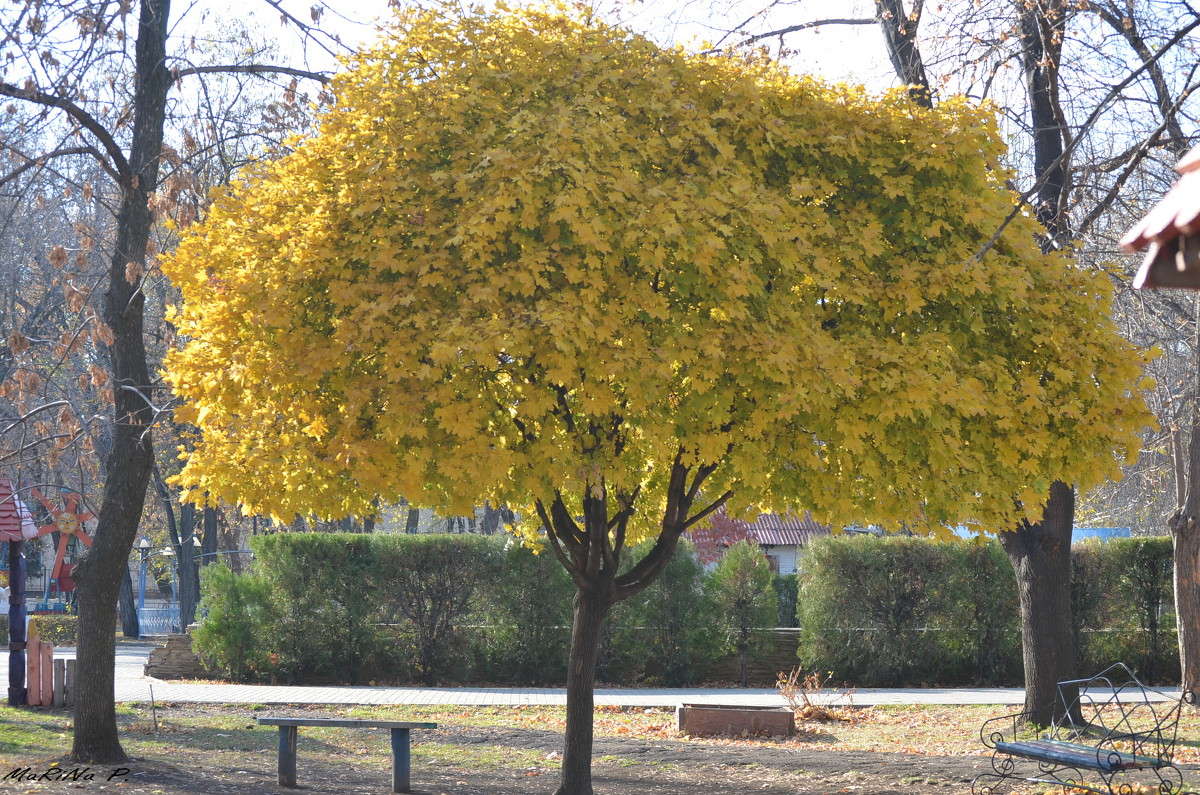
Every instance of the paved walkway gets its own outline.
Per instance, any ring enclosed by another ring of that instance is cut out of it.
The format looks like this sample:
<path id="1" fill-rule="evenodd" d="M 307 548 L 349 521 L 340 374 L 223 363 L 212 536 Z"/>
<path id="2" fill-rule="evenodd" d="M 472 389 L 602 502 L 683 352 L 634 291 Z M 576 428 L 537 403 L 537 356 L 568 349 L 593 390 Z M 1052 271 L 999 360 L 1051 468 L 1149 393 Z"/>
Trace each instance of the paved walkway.
<path id="1" fill-rule="evenodd" d="M 459 687 L 453 688 L 288 686 L 190 683 L 162 680 L 144 676 L 143 668 L 152 645 L 117 644 L 115 696 L 117 702 L 170 702 L 248 704 L 309 704 L 376 705 L 413 704 L 474 706 L 481 705 L 564 705 L 564 688 L 533 688 Z M 786 703 L 774 689 L 708 688 L 603 688 L 595 690 L 596 705 L 670 707 L 683 703 L 778 706 Z M 831 697 L 831 703 L 864 706 L 903 704 L 973 704 L 1022 705 L 1025 691 L 1018 688 L 931 688 L 927 689 L 860 689 L 847 696 Z M 55 657 L 74 658 L 74 648 L 56 649 Z"/>

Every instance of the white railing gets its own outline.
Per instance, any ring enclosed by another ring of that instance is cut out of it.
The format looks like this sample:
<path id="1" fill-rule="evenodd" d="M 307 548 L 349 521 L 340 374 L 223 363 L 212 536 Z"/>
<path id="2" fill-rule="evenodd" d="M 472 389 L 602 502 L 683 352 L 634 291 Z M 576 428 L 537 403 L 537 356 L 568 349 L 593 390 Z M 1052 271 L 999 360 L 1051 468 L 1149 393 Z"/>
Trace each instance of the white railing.
<path id="1" fill-rule="evenodd" d="M 138 610 L 139 634 L 143 637 L 150 635 L 180 634 L 182 630 L 180 622 L 180 613 L 178 604 L 164 607 L 145 607 Z"/>

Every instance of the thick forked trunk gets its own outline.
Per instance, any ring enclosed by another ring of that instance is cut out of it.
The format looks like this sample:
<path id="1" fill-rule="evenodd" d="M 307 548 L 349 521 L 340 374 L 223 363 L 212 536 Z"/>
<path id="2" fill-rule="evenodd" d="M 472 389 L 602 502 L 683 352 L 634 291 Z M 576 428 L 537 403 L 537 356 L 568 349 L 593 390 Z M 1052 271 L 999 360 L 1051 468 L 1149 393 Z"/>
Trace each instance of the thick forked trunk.
<path id="1" fill-rule="evenodd" d="M 612 577 L 608 577 L 608 589 L 587 590 L 579 589 L 574 600 L 573 621 L 567 681 L 567 705 L 564 749 L 560 785 L 555 795 L 592 795 L 591 769 L 594 708 L 593 686 L 602 626 L 613 604 Z"/>
<path id="2" fill-rule="evenodd" d="M 1037 725 L 1048 725 L 1062 708 L 1057 705 L 1056 684 L 1061 680 L 1075 678 L 1075 645 L 1071 620 L 1071 538 L 1074 510 L 1074 490 L 1064 482 L 1054 482 L 1041 521 L 1036 524 L 1024 524 L 1016 531 L 1001 534 L 1000 541 L 1016 573 L 1022 624 L 1022 640 L 1026 687 L 1025 710 Z"/>
<path id="3" fill-rule="evenodd" d="M 143 334 L 144 299 L 140 275 L 145 263 L 149 233 L 154 219 L 147 203 L 157 183 L 158 159 L 161 155 L 166 95 L 170 80 L 165 51 L 170 0 L 143 0 L 140 9 L 135 64 L 136 76 L 130 156 L 123 180 L 115 249 L 111 260 L 103 317 L 109 331 L 114 407 L 113 445 L 108 458 L 103 500 L 99 513 L 94 544 L 75 569 L 79 597 L 78 684 L 75 699 L 75 723 L 71 760 L 78 763 L 111 764 L 127 760 L 118 737 L 114 701 L 115 625 L 120 585 L 141 517 L 153 463 L 150 428 L 155 416 L 147 389 L 150 383 Z"/>
<path id="4" fill-rule="evenodd" d="M 602 626 L 614 603 L 643 591 L 661 574 L 674 551 L 680 534 L 724 505 L 733 493 L 727 491 L 699 512 L 692 513 L 693 502 L 706 478 L 716 469 L 717 464 L 700 464 L 693 468 L 683 465 L 684 450 L 678 452 L 672 466 L 662 529 L 650 551 L 625 572 L 617 575 L 637 492 L 615 494 L 615 510 L 610 512 L 610 495 L 603 480 L 586 485 L 582 501 L 584 521 L 581 527 L 559 492 L 551 503 L 534 503 L 554 553 L 576 583 L 567 683 L 567 712 L 561 783 L 555 795 L 592 795 L 591 766 L 594 708 L 593 688 Z"/>

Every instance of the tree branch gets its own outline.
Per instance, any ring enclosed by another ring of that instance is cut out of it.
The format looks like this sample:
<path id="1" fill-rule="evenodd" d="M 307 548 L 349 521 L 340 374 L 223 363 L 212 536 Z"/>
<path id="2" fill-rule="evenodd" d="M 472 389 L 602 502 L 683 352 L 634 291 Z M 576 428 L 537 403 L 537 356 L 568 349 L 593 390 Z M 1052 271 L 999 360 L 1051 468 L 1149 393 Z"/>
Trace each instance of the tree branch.
<path id="1" fill-rule="evenodd" d="M 306 38 L 310 39 L 330 55 L 336 57 L 339 55 L 323 43 L 313 34 L 313 28 L 305 23 L 301 21 L 282 7 L 280 0 L 264 0 L 280 13 L 282 18 L 297 26 Z"/>
<path id="2" fill-rule="evenodd" d="M 1051 165 L 1050 170 L 1069 160 L 1078 144 L 1083 138 L 1083 132 L 1094 126 L 1103 112 L 1112 100 L 1119 95 L 1121 91 L 1143 73 L 1147 71 L 1170 50 L 1200 25 L 1200 18 L 1180 30 L 1157 51 L 1150 60 L 1146 60 L 1119 83 L 1112 87 L 1103 99 L 1083 123 L 1079 127 L 1080 132 Z M 1037 179 L 1029 190 L 1019 196 L 1013 209 L 988 241 L 972 258 L 971 262 L 978 264 L 999 239 L 1003 232 L 1016 216 L 1022 212 L 1031 196 L 1039 190 L 1045 178 Z"/>
<path id="3" fill-rule="evenodd" d="M 104 171 L 115 180 L 120 181 L 120 176 L 101 152 L 93 146 L 63 148 L 41 155 L 36 159 L 30 158 L 22 153 L 18 152 L 10 147 L 9 150 L 20 156 L 25 158 L 27 162 L 8 173 L 0 177 L 0 187 L 12 181 L 26 171 L 45 165 L 46 161 L 58 157 L 83 154 L 92 156 Z"/>
<path id="4" fill-rule="evenodd" d="M 177 81 L 183 77 L 194 75 L 215 73 L 224 74 L 250 74 L 254 75 L 271 74 L 282 74 L 294 77 L 313 80 L 327 85 L 330 79 L 329 74 L 281 66 L 249 64 L 251 65 L 194 66 L 172 71 L 172 81 Z"/>
<path id="5" fill-rule="evenodd" d="M 132 182 L 133 173 L 129 163 L 120 147 L 109 133 L 97 120 L 76 104 L 64 98 L 45 93 L 32 88 L 26 89 L 4 82 L 0 82 L 0 95 L 13 97 L 45 107 L 56 108 L 64 111 L 99 140 L 111 161 L 110 167 L 118 176 L 118 182 L 123 185 Z"/>
<path id="6" fill-rule="evenodd" d="M 875 25 L 879 20 L 875 18 L 841 18 L 835 19 L 818 20 L 798 24 L 760 34 L 753 35 L 739 42 L 739 45 L 744 46 L 767 38 L 780 37 L 795 32 L 827 25 Z M 706 51 L 701 54 L 709 54 L 720 52 L 719 48 Z"/>
<path id="7" fill-rule="evenodd" d="M 728 490 L 722 495 L 717 500 L 685 522 L 685 530 L 689 528 L 710 515 L 724 506 L 733 495 L 733 490 Z"/>
<path id="8" fill-rule="evenodd" d="M 581 577 L 579 568 L 572 559 L 563 549 L 550 517 L 547 512 L 544 505 L 540 499 L 535 499 L 535 508 L 542 522 L 553 550 L 560 563 L 572 578 L 575 583 L 581 587 L 585 584 Z"/>

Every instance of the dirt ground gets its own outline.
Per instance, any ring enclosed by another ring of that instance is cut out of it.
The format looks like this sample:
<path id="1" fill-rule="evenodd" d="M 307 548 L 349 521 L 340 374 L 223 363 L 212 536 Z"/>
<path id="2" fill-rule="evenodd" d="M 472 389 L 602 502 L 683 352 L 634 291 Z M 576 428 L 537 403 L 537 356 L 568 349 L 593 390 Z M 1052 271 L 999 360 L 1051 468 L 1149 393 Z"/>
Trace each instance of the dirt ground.
<path id="1" fill-rule="evenodd" d="M 707 795 L 758 793 L 765 795 L 825 795 L 832 792 L 877 795 L 969 792 L 971 779 L 988 765 L 986 758 L 977 756 L 946 757 L 891 753 L 816 751 L 768 747 L 744 748 L 689 742 L 597 737 L 595 747 L 594 779 L 596 794 Z M 0 793 L 30 793 L 65 789 L 149 795 L 188 795 L 308 792 L 339 795 L 387 793 L 390 788 L 388 769 L 364 763 L 349 753 L 340 758 L 305 751 L 302 728 L 297 791 L 277 786 L 275 750 L 250 752 L 195 752 L 185 746 L 170 755 L 147 757 L 121 769 L 99 766 L 70 777 L 76 766 L 59 759 L 67 780 L 51 782 L 1 778 L 12 771 L 0 771 Z M 474 749 L 501 747 L 522 748 L 555 760 L 561 748 L 561 735 L 555 732 L 504 728 L 471 729 L 455 726 L 414 733 L 413 792 L 419 795 L 511 795 L 554 792 L 558 772 L 552 765 L 524 769 L 507 766 L 481 769 L 462 764 L 422 762 L 418 742 L 453 747 L 451 757 L 469 759 Z M 53 760 L 41 760 L 29 773 L 43 773 Z M 260 733 L 270 730 L 247 726 Z"/>

